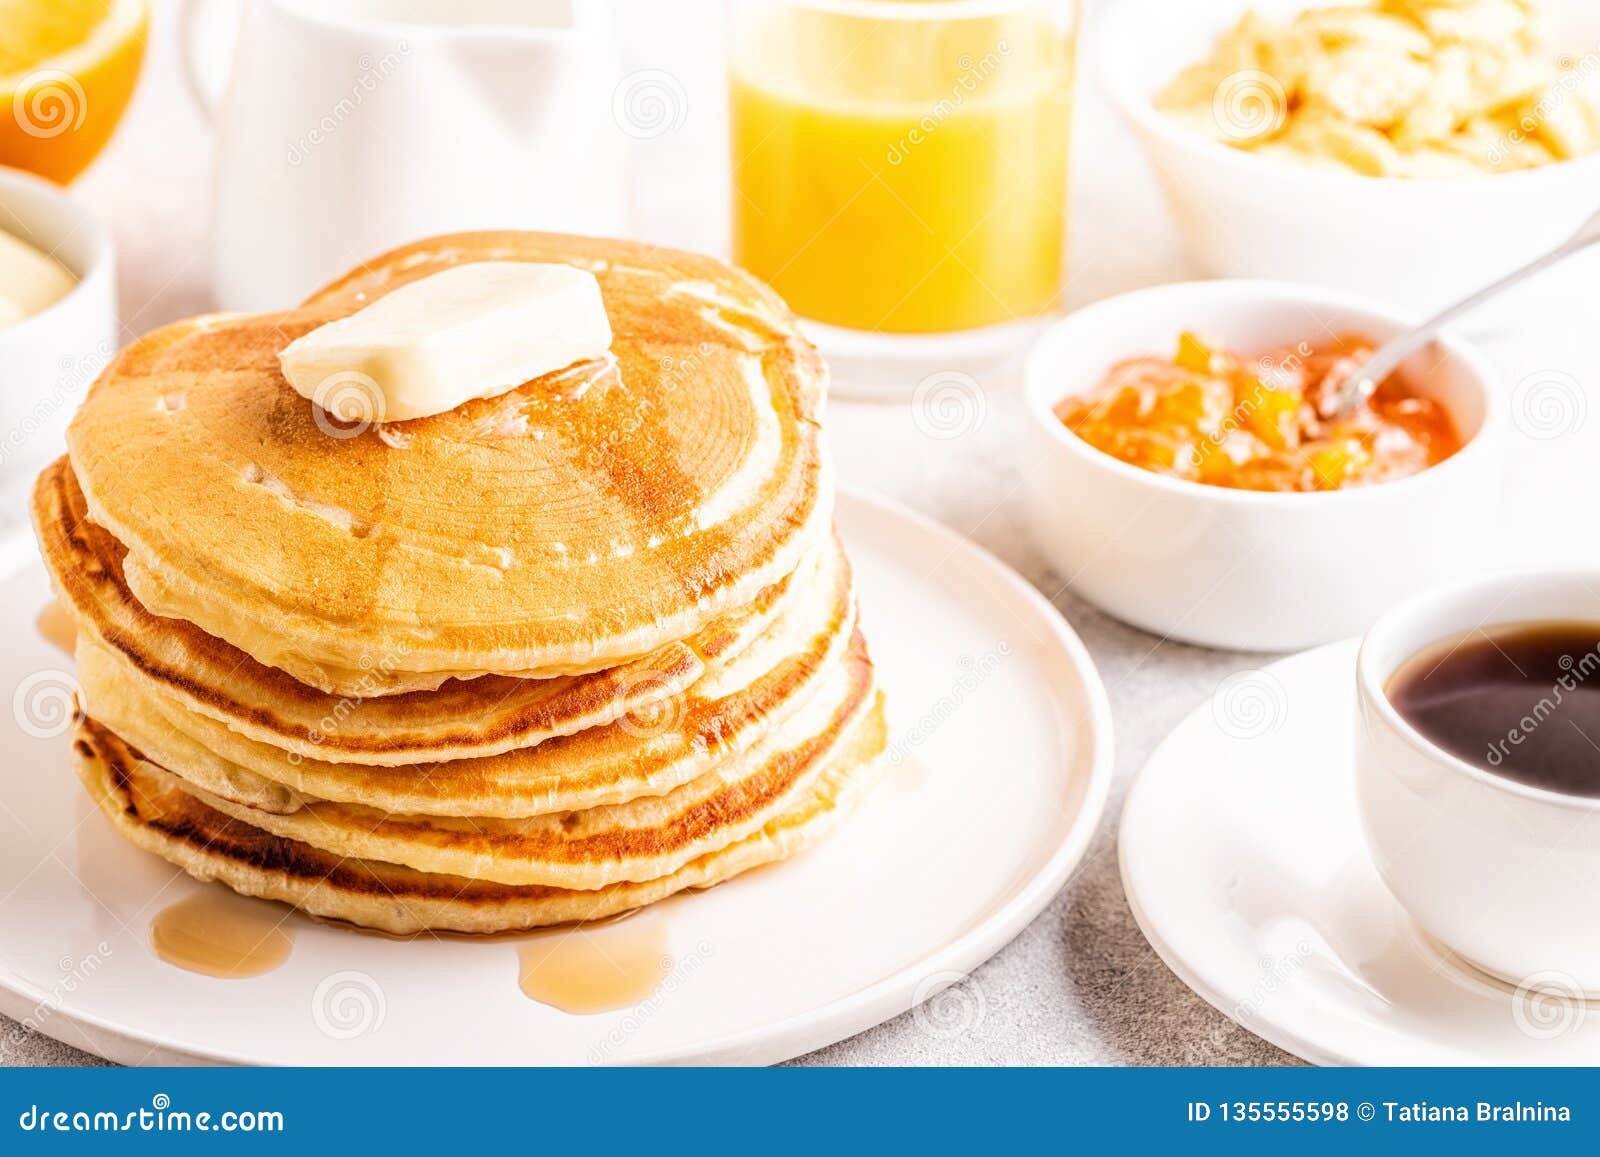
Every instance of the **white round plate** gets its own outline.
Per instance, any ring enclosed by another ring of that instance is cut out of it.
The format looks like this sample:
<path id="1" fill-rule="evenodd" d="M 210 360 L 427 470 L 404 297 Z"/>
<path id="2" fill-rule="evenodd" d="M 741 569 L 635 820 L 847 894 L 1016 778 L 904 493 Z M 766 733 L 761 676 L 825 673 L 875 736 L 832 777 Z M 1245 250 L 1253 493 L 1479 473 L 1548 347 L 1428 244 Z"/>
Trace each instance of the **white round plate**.
<path id="1" fill-rule="evenodd" d="M 65 734 L 38 737 L 40 687 L 69 679 L 70 663 L 38 637 L 32 621 L 48 597 L 45 576 L 35 562 L 2 586 L 9 644 L 0 665 L 0 690 L 13 697 L 13 717 L 0 718 L 0 1010 L 64 1041 L 127 1063 L 202 1060 L 296 1064 L 410 1064 L 767 1063 L 806 1053 L 906 1011 L 971 970 L 1015 936 L 1061 888 L 1098 825 L 1111 773 L 1111 723 L 1104 691 L 1083 646 L 1050 605 L 1001 563 L 947 529 L 875 498 L 844 493 L 837 516 L 858 575 L 863 621 L 888 699 L 896 756 L 881 785 L 830 839 L 794 860 L 661 905 L 676 967 L 654 994 L 635 1008 L 589 1016 L 567 1015 L 520 994 L 517 942 L 377 938 L 295 917 L 293 955 L 280 969 L 248 980 L 213 979 L 166 965 L 147 947 L 151 918 L 161 909 L 202 886 L 123 842 L 88 802 L 70 768 Z M 19 686 L 35 700 L 32 712 L 17 709 Z"/>
<path id="2" fill-rule="evenodd" d="M 1600 1007 L 1537 992 L 1518 992 L 1472 969 L 1420 932 L 1384 887 L 1367 852 L 1354 803 L 1353 736 L 1356 640 L 1317 649 L 1228 679 L 1157 748 L 1127 796 L 1119 837 L 1123 883 L 1136 920 L 1159 955 L 1185 983 L 1226 1015 L 1273 1044 L 1314 1063 L 1412 1066 L 1600 1064 Z"/>

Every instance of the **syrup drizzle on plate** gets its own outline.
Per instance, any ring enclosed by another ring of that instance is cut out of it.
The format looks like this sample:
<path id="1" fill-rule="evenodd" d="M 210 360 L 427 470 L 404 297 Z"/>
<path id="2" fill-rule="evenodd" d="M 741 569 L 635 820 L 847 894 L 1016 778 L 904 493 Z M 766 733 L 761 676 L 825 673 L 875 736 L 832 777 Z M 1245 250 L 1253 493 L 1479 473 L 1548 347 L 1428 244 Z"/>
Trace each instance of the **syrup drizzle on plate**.
<path id="1" fill-rule="evenodd" d="M 292 951 L 293 937 L 286 909 L 218 889 L 207 889 L 170 905 L 155 916 L 150 929 L 150 946 L 159 958 L 179 968 L 209 976 L 226 979 L 245 979 L 272 971 L 287 961 Z"/>
<path id="2" fill-rule="evenodd" d="M 481 942 L 512 938 L 518 942 L 519 988 L 530 999 L 571 1015 L 590 1015 L 634 1006 L 649 997 L 670 974 L 675 962 L 670 949 L 669 922 L 656 913 L 636 919 L 633 912 L 595 922 L 557 927 L 547 931 L 482 937 L 434 933 L 392 939 L 459 939 Z M 158 957 L 175 967 L 217 978 L 244 979 L 271 971 L 289 960 L 293 946 L 293 923 L 279 906 L 219 889 L 207 889 L 172 904 L 157 914 L 150 928 L 150 945 Z M 341 930 L 372 932 L 339 922 L 316 921 Z"/>
<path id="3" fill-rule="evenodd" d="M 76 619 L 66 605 L 58 597 L 45 606 L 39 614 L 36 621 L 38 631 L 45 640 L 70 655 L 74 654 L 77 635 Z"/>
<path id="4" fill-rule="evenodd" d="M 667 921 L 649 916 L 610 925 L 555 930 L 533 936 L 519 950 L 519 986 L 528 998 L 570 1014 L 587 1015 L 629 1007 L 646 999 L 670 973 L 672 966 Z"/>

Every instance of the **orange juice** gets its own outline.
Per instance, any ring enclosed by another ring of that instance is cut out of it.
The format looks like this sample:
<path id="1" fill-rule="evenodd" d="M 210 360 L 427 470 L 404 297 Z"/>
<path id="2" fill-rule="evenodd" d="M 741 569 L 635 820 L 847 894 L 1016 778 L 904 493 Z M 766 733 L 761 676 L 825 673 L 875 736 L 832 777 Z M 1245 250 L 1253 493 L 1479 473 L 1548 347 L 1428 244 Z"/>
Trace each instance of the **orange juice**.
<path id="1" fill-rule="evenodd" d="M 735 38 L 731 80 L 735 261 L 773 285 L 803 317 L 854 329 L 894 333 L 947 332 L 1027 318 L 1055 305 L 1062 276 L 1071 80 L 1070 25 L 1050 22 L 1047 5 L 1012 5 L 1006 14 L 973 20 L 853 20 L 834 11 L 810 11 L 804 4 L 765 10 L 766 29 Z M 971 5 L 889 4 L 888 8 L 963 9 Z"/>

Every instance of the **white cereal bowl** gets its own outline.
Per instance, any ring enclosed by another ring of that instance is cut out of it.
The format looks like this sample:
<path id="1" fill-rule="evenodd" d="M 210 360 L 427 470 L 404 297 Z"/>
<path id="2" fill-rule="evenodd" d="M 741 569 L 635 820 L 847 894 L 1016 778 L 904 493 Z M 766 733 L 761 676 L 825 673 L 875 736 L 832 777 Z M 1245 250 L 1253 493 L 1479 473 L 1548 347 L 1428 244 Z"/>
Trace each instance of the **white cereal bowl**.
<path id="1" fill-rule="evenodd" d="M 1360 297 L 1279 282 L 1213 281 L 1163 286 L 1122 295 L 1078 311 L 1049 329 L 1028 357 L 1024 390 L 1030 443 L 1024 471 L 1039 542 L 1073 590 L 1120 619 L 1160 635 L 1211 647 L 1258 651 L 1291 651 L 1359 634 L 1392 604 L 1419 588 L 1482 565 L 1493 529 L 1501 465 L 1501 424 L 1488 362 L 1453 337 L 1413 361 L 1413 382 L 1448 408 L 1465 443 L 1455 455 L 1418 475 L 1382 484 L 1325 493 L 1263 493 L 1203 485 L 1150 472 L 1100 452 L 1068 430 L 1052 412 L 1062 397 L 1094 388 L 1113 365 L 1126 358 L 1171 352 L 1181 331 L 1195 330 L 1248 355 L 1348 331 L 1381 341 L 1403 328 L 1406 320 Z"/>
<path id="2" fill-rule="evenodd" d="M 21 497 L 39 470 L 64 450 L 64 430 L 89 386 L 119 345 L 113 249 L 107 229 L 59 186 L 19 170 L 0 167 L 0 228 L 61 260 L 79 279 L 77 286 L 58 302 L 31 317 L 0 330 L 0 502 L 7 511 L 20 509 Z"/>
<path id="3" fill-rule="evenodd" d="M 1420 312 L 1433 312 L 1558 245 L 1595 211 L 1600 193 L 1600 153 L 1534 170 L 1455 179 L 1412 180 L 1370 177 L 1252 155 L 1207 138 L 1155 109 L 1152 100 L 1183 68 L 1205 58 L 1212 44 L 1249 9 L 1282 19 L 1330 0 L 1113 0 L 1101 16 L 1091 44 L 1101 83 L 1113 103 L 1135 128 L 1193 256 L 1208 274 L 1223 277 L 1287 279 L 1370 293 Z M 1594 51 L 1600 43 L 1600 6 L 1589 0 L 1557 0 L 1548 5 L 1551 45 L 1576 57 Z"/>
<path id="4" fill-rule="evenodd" d="M 1355 746 L 1358 808 L 1367 843 L 1386 886 L 1422 929 L 1472 965 L 1512 985 L 1569 996 L 1600 996 L 1600 916 L 1593 903 L 1600 871 L 1600 800 L 1566 795 L 1518 783 L 1480 769 L 1436 747 L 1400 716 L 1386 695 L 1386 685 L 1402 662 L 1435 642 L 1482 627 L 1535 620 L 1600 620 L 1600 569 L 1489 575 L 1417 595 L 1383 615 L 1364 639 L 1357 663 L 1358 720 Z M 1542 692 L 1530 691 L 1530 709 Z"/>

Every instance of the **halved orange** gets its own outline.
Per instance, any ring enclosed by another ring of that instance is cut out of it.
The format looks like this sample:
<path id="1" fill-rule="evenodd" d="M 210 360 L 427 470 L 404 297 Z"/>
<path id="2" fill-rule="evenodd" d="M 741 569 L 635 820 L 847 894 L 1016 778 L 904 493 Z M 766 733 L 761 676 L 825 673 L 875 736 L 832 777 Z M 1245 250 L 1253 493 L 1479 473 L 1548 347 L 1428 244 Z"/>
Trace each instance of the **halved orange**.
<path id="1" fill-rule="evenodd" d="M 133 92 L 143 60 L 149 17 L 148 0 L 0 0 L 0 164 L 26 169 L 64 184 L 74 178 L 102 151 L 124 113 Z"/>

